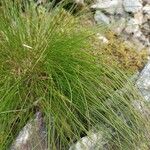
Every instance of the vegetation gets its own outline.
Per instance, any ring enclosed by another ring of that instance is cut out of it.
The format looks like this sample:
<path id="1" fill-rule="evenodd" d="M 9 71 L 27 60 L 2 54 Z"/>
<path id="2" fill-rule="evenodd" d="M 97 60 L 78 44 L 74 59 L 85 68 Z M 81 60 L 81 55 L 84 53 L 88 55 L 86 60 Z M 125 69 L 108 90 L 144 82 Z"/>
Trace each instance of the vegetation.
<path id="1" fill-rule="evenodd" d="M 94 55 L 103 55 L 105 59 L 105 63 L 111 64 L 112 62 L 117 64 L 116 65 L 122 70 L 123 70 L 126 75 L 129 76 L 133 75 L 134 73 L 142 69 L 145 63 L 146 63 L 148 54 L 146 50 L 144 49 L 141 51 L 140 52 L 136 51 L 134 47 L 132 46 L 127 46 L 123 40 L 118 37 L 112 31 L 108 31 L 107 29 L 106 33 L 103 33 L 108 40 L 110 42 L 106 43 L 108 44 L 104 43 L 97 38 L 97 36 L 91 38 L 91 43 L 93 46 L 91 51 L 92 51 Z"/>
<path id="2" fill-rule="evenodd" d="M 124 72 L 117 65 L 113 60 L 109 65 L 106 61 L 105 55 L 92 55 L 90 51 L 93 46 L 89 41 L 92 36 L 96 34 L 96 29 L 92 29 L 88 26 L 86 29 L 82 26 L 79 27 L 78 17 L 73 17 L 64 11 L 61 6 L 51 9 L 49 12 L 45 11 L 40 12 L 31 5 L 26 8 L 26 12 L 22 13 L 19 5 L 13 4 L 11 0 L 5 0 L 2 4 L 0 11 L 0 74 L 0 149 L 3 150 L 9 149 L 10 145 L 24 125 L 31 119 L 38 109 L 42 112 L 46 124 L 48 145 L 49 149 L 56 150 L 65 150 L 82 136 L 86 135 L 89 130 L 101 130 L 104 134 L 109 148 L 113 150 L 134 150 L 138 147 L 144 150 L 149 146 L 147 134 L 149 130 L 149 121 L 142 115 L 138 109 L 132 105 L 135 100 L 144 102 L 142 98 L 133 85 L 126 76 Z"/>

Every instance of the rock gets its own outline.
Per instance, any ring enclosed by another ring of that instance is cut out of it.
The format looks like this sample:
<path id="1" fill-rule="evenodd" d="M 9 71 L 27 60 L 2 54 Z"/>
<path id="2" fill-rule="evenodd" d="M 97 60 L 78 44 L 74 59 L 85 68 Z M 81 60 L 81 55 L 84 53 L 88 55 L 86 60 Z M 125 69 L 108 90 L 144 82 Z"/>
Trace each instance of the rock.
<path id="1" fill-rule="evenodd" d="M 137 24 L 141 25 L 143 22 L 143 13 L 144 12 L 140 11 L 134 14 L 134 18 L 137 22 Z"/>
<path id="2" fill-rule="evenodd" d="M 103 23 L 108 25 L 110 22 L 110 18 L 100 11 L 97 10 L 94 16 L 95 21 L 99 24 L 102 24 Z"/>
<path id="3" fill-rule="evenodd" d="M 145 14 L 149 14 L 150 16 L 150 4 L 148 4 L 144 6 L 143 9 L 143 13 Z"/>
<path id="4" fill-rule="evenodd" d="M 146 101 L 150 101 L 150 60 L 140 74 L 138 79 L 136 83 L 137 86 L 139 90 L 140 90 Z"/>
<path id="5" fill-rule="evenodd" d="M 148 37 L 149 35 L 150 37 L 150 23 L 144 23 L 141 28 L 143 34 Z"/>
<path id="6" fill-rule="evenodd" d="M 136 50 L 140 52 L 141 50 L 146 49 L 146 47 L 143 42 L 144 41 L 142 41 L 139 39 L 135 37 L 132 37 L 128 40 L 130 40 L 131 43 L 132 41 L 133 46 Z"/>
<path id="7" fill-rule="evenodd" d="M 45 133 L 46 131 L 42 116 L 41 112 L 37 112 L 35 115 L 35 119 L 29 121 L 20 132 L 16 139 L 13 143 L 10 149 L 11 150 L 30 150 L 34 148 L 34 149 L 39 150 L 47 150 L 46 133 Z"/>
<path id="8" fill-rule="evenodd" d="M 140 92 L 145 100 L 146 101 L 142 101 L 138 100 L 133 101 L 133 106 L 143 114 L 141 115 L 144 115 L 148 120 L 150 116 L 150 110 L 149 105 L 146 104 L 150 102 L 150 59 L 144 68 L 138 76 L 136 82 L 136 86 L 140 91 Z"/>
<path id="9" fill-rule="evenodd" d="M 140 30 L 136 31 L 138 32 L 134 32 L 133 37 L 133 38 L 137 39 L 141 40 L 139 39 L 143 40 L 141 39 L 145 40 L 145 38 Z"/>
<path id="10" fill-rule="evenodd" d="M 91 8 L 96 10 L 100 10 L 110 14 L 114 14 L 116 11 L 118 7 L 119 9 L 118 4 L 119 6 L 119 1 L 117 0 L 98 0 L 96 4 L 92 5 Z"/>
<path id="11" fill-rule="evenodd" d="M 138 22 L 139 24 L 138 20 L 134 19 L 135 18 L 130 18 L 128 22 L 127 21 L 127 26 L 125 30 L 128 34 L 132 34 L 139 31 L 140 27 L 139 29 L 139 26 Z"/>
<path id="12" fill-rule="evenodd" d="M 37 0 L 36 3 L 38 5 L 40 5 L 46 3 L 46 0 Z"/>
<path id="13" fill-rule="evenodd" d="M 118 0 L 118 6 L 117 6 L 115 14 L 117 14 L 124 15 L 125 13 L 123 7 L 123 1 L 122 0 Z"/>
<path id="14" fill-rule="evenodd" d="M 148 106 L 147 108 L 144 101 L 135 100 L 135 102 L 134 100 L 132 106 L 133 104 L 134 108 L 136 108 L 140 113 L 141 111 L 141 113 L 143 116 L 148 118 L 149 120 L 150 115 L 150 111 Z"/>
<path id="15" fill-rule="evenodd" d="M 105 142 L 104 141 L 102 135 L 102 133 L 98 132 L 100 133 L 90 133 L 89 135 L 82 138 L 76 143 L 69 148 L 69 150 L 97 150 L 104 149 L 103 146 L 107 143 Z"/>
<path id="16" fill-rule="evenodd" d="M 136 32 L 133 36 L 133 38 L 139 40 L 138 42 L 137 40 L 137 44 L 139 42 L 143 44 L 145 47 L 149 47 L 150 46 L 149 39 L 144 36 L 141 31 Z M 135 44 L 136 44 L 136 43 L 135 42 Z M 143 46 L 143 48 L 144 48 L 144 47 Z"/>
<path id="17" fill-rule="evenodd" d="M 102 34 L 97 33 L 97 36 L 100 41 L 105 44 L 108 44 L 109 43 L 108 39 L 104 36 L 100 35 Z"/>
<path id="18" fill-rule="evenodd" d="M 140 0 L 123 0 L 123 4 L 125 11 L 131 13 L 135 13 L 142 10 L 142 4 Z"/>
<path id="19" fill-rule="evenodd" d="M 74 0 L 76 4 L 80 5 L 84 5 L 84 0 Z"/>
<path id="20" fill-rule="evenodd" d="M 148 0 L 143 0 L 143 4 L 145 5 L 146 4 L 150 4 L 150 1 Z"/>
<path id="21" fill-rule="evenodd" d="M 121 17 L 121 18 L 116 21 L 114 21 L 114 26 L 113 24 L 112 30 L 118 35 L 120 35 L 125 28 L 126 26 L 126 19 Z"/>
<path id="22" fill-rule="evenodd" d="M 150 4 L 148 4 L 144 6 L 143 9 L 143 13 L 145 17 L 145 22 L 148 22 L 150 19 Z M 149 24 L 149 26 L 150 26 L 150 25 Z"/>

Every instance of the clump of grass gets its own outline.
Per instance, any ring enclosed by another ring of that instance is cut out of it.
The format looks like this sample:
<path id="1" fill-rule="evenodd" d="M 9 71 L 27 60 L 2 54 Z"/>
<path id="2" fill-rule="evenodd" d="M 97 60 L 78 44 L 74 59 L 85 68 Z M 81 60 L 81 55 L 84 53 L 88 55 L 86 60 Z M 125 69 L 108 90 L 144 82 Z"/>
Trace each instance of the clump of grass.
<path id="1" fill-rule="evenodd" d="M 0 143 L 0 150 L 9 149 L 12 142 L 29 119 L 32 118 L 36 110 L 40 110 L 43 114 L 46 125 L 47 133 L 48 148 L 53 150 L 58 149 L 66 150 L 71 144 L 92 129 L 100 128 L 108 134 L 105 136 L 110 138 L 109 146 L 116 150 L 134 149 L 142 143 L 148 144 L 144 133 L 148 130 L 149 123 L 132 104 L 134 100 L 138 100 L 142 101 L 142 98 L 124 74 L 113 61 L 109 64 L 105 63 L 105 55 L 94 56 L 89 52 L 91 45 L 88 38 L 94 34 L 94 29 L 79 27 L 78 23 L 78 19 L 70 17 L 68 13 L 65 13 L 61 6 L 53 9 L 49 12 L 43 12 L 39 14 L 33 7 L 27 7 L 27 11 L 24 13 L 21 12 L 20 7 L 16 7 L 8 0 L 6 0 L 2 5 L 0 16 L 0 47 L 1 51 L 0 66 L 0 138 Z"/>

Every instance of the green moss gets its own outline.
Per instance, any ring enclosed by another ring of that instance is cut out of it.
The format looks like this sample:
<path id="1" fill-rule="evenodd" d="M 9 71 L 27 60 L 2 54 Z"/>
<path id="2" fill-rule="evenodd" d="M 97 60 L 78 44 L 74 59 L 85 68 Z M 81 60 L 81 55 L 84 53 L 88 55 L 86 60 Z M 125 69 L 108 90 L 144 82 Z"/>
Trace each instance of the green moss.
<path id="1" fill-rule="evenodd" d="M 105 63 L 110 64 L 113 62 L 114 63 L 122 70 L 126 72 L 127 75 L 131 75 L 135 73 L 141 69 L 144 65 L 146 63 L 148 54 L 146 50 L 144 49 L 141 51 L 140 52 L 135 49 L 135 48 L 130 46 L 130 47 L 121 39 L 114 34 L 113 32 L 109 31 L 104 34 L 104 36 L 108 39 L 108 43 L 102 43 L 97 37 L 93 37 L 92 42 L 94 49 L 92 50 L 94 55 L 99 55 L 104 57 L 105 59 Z"/>

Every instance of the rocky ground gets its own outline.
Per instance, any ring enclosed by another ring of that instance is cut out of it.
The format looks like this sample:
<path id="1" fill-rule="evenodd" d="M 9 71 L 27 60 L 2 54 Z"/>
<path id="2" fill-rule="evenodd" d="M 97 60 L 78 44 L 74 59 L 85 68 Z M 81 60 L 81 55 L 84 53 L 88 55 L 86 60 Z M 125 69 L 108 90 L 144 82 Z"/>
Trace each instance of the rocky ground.
<path id="1" fill-rule="evenodd" d="M 136 48 L 139 50 L 146 48 L 150 51 L 150 1 L 148 0 L 96 0 L 94 4 L 91 5 L 91 7 L 95 12 L 94 17 L 96 22 L 99 24 L 103 23 L 110 26 L 115 33 L 123 37 L 128 43 L 136 45 Z"/>

